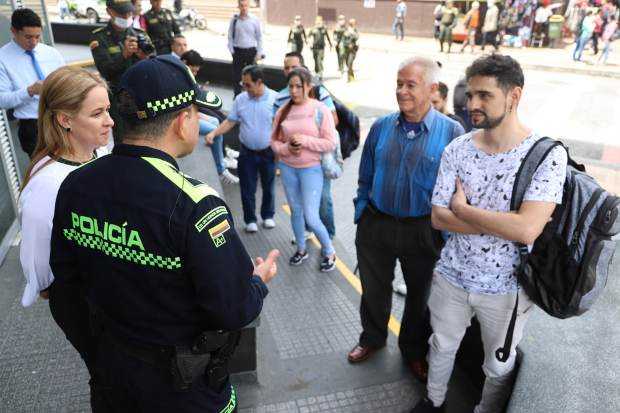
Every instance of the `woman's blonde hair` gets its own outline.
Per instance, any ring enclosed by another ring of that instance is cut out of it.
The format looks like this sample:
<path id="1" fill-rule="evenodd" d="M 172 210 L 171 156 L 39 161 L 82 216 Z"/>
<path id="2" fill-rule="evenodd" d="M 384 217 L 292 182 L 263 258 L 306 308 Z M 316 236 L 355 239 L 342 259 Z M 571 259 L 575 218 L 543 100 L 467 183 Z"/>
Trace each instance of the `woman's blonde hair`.
<path id="1" fill-rule="evenodd" d="M 91 90 L 98 86 L 107 88 L 105 81 L 96 73 L 80 68 L 65 66 L 54 71 L 45 79 L 40 97 L 37 122 L 38 130 L 37 143 L 29 166 L 26 171 L 21 190 L 27 185 L 33 174 L 33 168 L 40 160 L 47 156 L 52 157 L 75 153 L 71 141 L 67 138 L 68 132 L 58 121 L 58 114 L 63 113 L 74 117 L 79 111 L 86 97 Z"/>

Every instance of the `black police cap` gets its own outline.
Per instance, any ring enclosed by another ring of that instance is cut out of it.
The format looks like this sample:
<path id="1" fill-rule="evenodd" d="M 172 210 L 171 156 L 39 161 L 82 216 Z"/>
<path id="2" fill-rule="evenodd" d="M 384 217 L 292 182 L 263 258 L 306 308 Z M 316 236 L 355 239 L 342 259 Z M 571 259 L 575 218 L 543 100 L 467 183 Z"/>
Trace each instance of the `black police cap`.
<path id="1" fill-rule="evenodd" d="M 196 82 L 188 67 L 177 58 L 171 55 L 162 55 L 140 61 L 128 69 L 121 78 L 120 89 L 128 92 L 134 100 L 138 110 L 135 114 L 135 118 L 142 119 L 154 118 L 160 115 L 180 110 L 194 104 L 200 109 L 216 109 L 221 107 L 221 99 L 213 93 L 204 91 Z"/>
<path id="2" fill-rule="evenodd" d="M 108 7 L 119 13 L 125 14 L 130 12 L 134 12 L 134 7 L 133 3 L 129 0 L 107 0 L 106 3 L 106 7 Z"/>

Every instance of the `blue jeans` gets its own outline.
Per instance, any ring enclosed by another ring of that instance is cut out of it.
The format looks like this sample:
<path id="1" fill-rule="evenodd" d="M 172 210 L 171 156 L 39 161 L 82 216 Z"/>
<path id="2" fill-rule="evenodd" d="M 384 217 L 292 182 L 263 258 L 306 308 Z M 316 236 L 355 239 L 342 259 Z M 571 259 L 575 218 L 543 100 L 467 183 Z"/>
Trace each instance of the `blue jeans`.
<path id="1" fill-rule="evenodd" d="M 575 49 L 573 53 L 573 60 L 578 61 L 580 61 L 585 47 L 590 39 L 590 37 L 586 36 L 580 36 L 577 41 Z"/>
<path id="2" fill-rule="evenodd" d="M 299 251 L 306 251 L 306 241 L 304 235 L 304 218 L 306 223 L 318 239 L 321 245 L 321 252 L 323 256 L 331 255 L 335 252 L 329 235 L 319 216 L 319 210 L 323 185 L 323 172 L 320 164 L 309 168 L 293 168 L 281 162 L 279 165 L 281 172 L 281 177 L 286 195 L 291 211 L 291 224 L 295 235 L 296 243 Z"/>
<path id="3" fill-rule="evenodd" d="M 325 178 L 324 176 L 323 186 L 319 211 L 319 214 L 321 221 L 325 226 L 331 240 L 335 235 L 335 228 L 333 208 L 333 204 L 331 190 L 331 179 Z"/>
<path id="4" fill-rule="evenodd" d="M 253 151 L 241 145 L 240 153 L 238 159 L 238 173 L 245 224 L 257 221 L 255 210 L 255 195 L 257 187 L 257 178 L 260 174 L 262 193 L 261 216 L 263 220 L 273 218 L 275 211 L 275 196 L 274 192 L 275 182 L 275 159 L 274 154 L 270 147 L 262 151 Z"/>
<path id="5" fill-rule="evenodd" d="M 213 158 L 216 165 L 217 173 L 222 174 L 225 169 L 224 163 L 223 146 L 223 137 L 224 136 L 220 135 L 215 137 L 212 145 L 210 146 L 211 148 Z M 199 121 L 199 135 L 202 136 L 206 135 L 217 128 L 220 122 L 217 118 L 209 116 L 207 119 L 201 118 Z"/>

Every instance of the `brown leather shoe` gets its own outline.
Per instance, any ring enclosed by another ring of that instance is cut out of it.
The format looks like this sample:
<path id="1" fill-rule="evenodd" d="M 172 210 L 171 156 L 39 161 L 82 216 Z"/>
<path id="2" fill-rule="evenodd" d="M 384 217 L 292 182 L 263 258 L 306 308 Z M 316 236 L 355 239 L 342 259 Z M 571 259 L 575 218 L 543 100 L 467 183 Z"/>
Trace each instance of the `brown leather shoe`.
<path id="1" fill-rule="evenodd" d="M 426 360 L 423 359 L 411 361 L 407 363 L 410 370 L 414 377 L 422 383 L 426 384 L 428 379 L 428 364 Z"/>
<path id="2" fill-rule="evenodd" d="M 362 346 L 358 344 L 349 352 L 347 358 L 350 363 L 359 363 L 364 361 L 371 357 L 375 353 L 379 350 L 379 348 Z"/>

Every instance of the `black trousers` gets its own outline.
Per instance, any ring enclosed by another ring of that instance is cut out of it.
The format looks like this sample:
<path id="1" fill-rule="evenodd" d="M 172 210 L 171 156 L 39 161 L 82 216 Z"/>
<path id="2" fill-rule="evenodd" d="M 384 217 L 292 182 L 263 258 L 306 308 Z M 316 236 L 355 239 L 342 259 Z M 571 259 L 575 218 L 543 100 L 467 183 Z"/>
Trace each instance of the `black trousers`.
<path id="1" fill-rule="evenodd" d="M 50 311 L 54 320 L 63 332 L 67 339 L 78 352 L 84 361 L 91 377 L 89 383 L 91 395 L 91 408 L 94 413 L 105 413 L 114 411 L 108 402 L 100 382 L 96 377 L 95 371 L 97 351 L 97 342 L 91 331 L 89 310 L 88 305 L 80 288 L 54 282 L 49 289 L 49 303 Z"/>
<path id="2" fill-rule="evenodd" d="M 420 360 L 425 357 L 428 350 L 428 340 L 431 334 L 430 317 L 427 305 L 434 266 L 444 242 L 440 233 L 431 227 L 430 217 L 412 218 L 401 220 L 379 212 L 370 205 L 363 214 L 357 226 L 356 245 L 362 290 L 360 313 L 363 331 L 358 342 L 363 346 L 379 347 L 384 346 L 388 335 L 387 327 L 392 305 L 392 285 L 396 260 L 400 262 L 407 289 L 407 293 L 399 337 L 399 347 L 403 356 L 406 361 Z"/>
<path id="3" fill-rule="evenodd" d="M 481 47 L 483 51 L 487 43 L 490 43 L 494 47 L 496 51 L 499 50 L 498 39 L 498 31 L 496 30 L 494 31 L 484 32 L 482 38 L 482 42 Z"/>
<path id="4" fill-rule="evenodd" d="M 241 81 L 241 73 L 244 67 L 254 64 L 256 60 L 256 56 L 257 52 L 256 48 L 234 48 L 232 67 L 232 79 L 234 90 L 234 97 L 241 93 L 243 89 L 240 83 Z"/>
<path id="5" fill-rule="evenodd" d="M 181 413 L 199 413 L 229 411 L 224 408 L 232 408 L 228 390 L 230 383 L 226 383 L 225 390 L 219 393 L 211 389 L 205 375 L 196 379 L 188 391 L 178 391 L 173 388 L 171 369 L 163 361 L 158 365 L 152 364 L 127 354 L 105 335 L 100 336 L 98 351 L 97 376 L 101 383 L 107 400 L 116 412 Z M 236 403 L 234 409 L 230 412 L 236 412 Z"/>
<path id="6" fill-rule="evenodd" d="M 38 132 L 37 119 L 20 119 L 18 123 L 18 137 L 22 150 L 27 153 L 30 158 L 32 158 L 36 145 L 38 137 Z"/>

